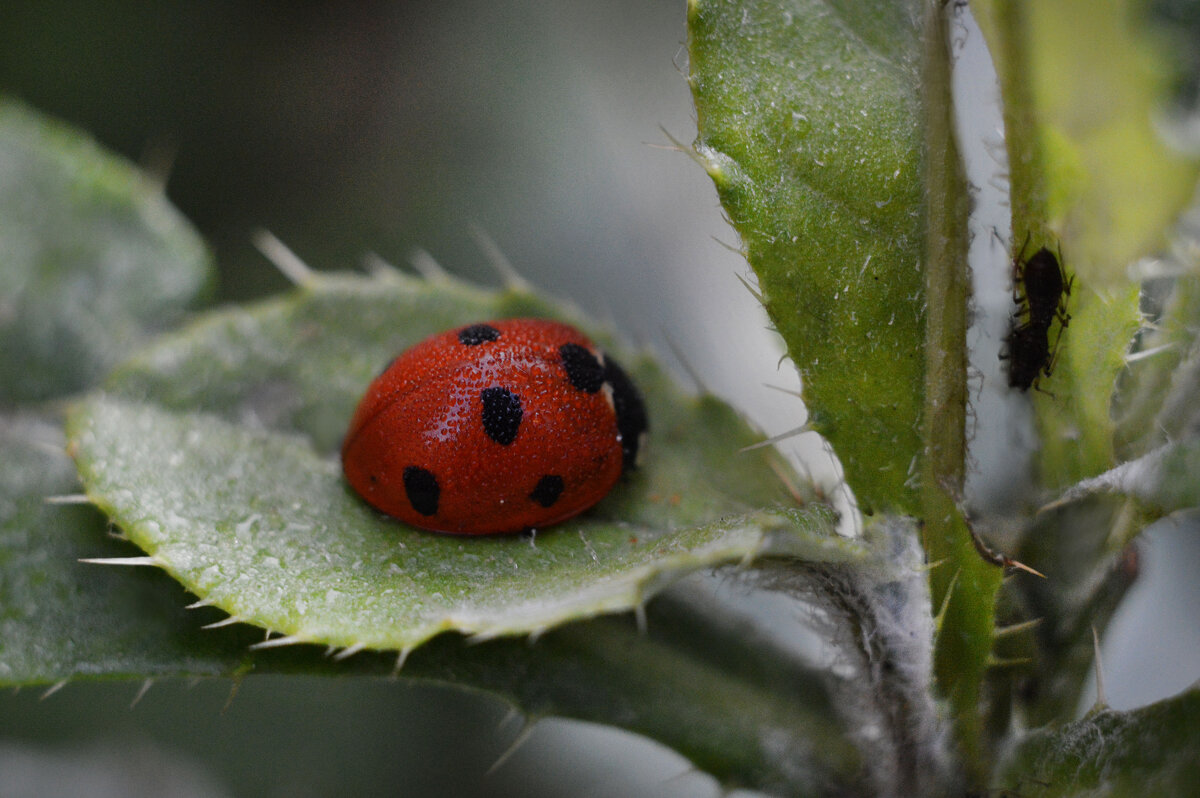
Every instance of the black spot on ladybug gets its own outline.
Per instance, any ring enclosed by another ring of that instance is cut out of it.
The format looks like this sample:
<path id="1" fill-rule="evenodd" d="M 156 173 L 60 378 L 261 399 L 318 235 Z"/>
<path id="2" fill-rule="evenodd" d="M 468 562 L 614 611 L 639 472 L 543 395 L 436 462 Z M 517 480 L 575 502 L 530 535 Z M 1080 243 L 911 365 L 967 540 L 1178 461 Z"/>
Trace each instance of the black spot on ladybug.
<path id="1" fill-rule="evenodd" d="M 482 421 L 485 432 L 495 442 L 506 446 L 512 443 L 517 437 L 523 417 L 523 412 L 520 397 L 512 391 L 502 387 L 490 387 L 481 391 L 482 411 Z"/>
<path id="2" fill-rule="evenodd" d="M 434 474 L 427 470 L 416 466 L 407 466 L 403 472 L 403 482 L 408 500 L 415 511 L 426 516 L 432 516 L 437 513 L 440 494 L 440 487 Z"/>
<path id="3" fill-rule="evenodd" d="M 612 359 L 608 357 L 605 368 L 605 379 L 612 388 L 612 397 L 623 453 L 623 471 L 635 467 L 641 438 L 648 430 L 648 419 L 640 394 L 631 379 Z"/>
<path id="4" fill-rule="evenodd" d="M 562 477 L 557 475 L 544 475 L 538 482 L 533 491 L 529 494 L 529 498 L 543 507 L 549 508 L 556 503 L 564 489 L 564 482 Z"/>
<path id="5" fill-rule="evenodd" d="M 498 340 L 500 337 L 500 331 L 494 327 L 486 324 L 475 324 L 462 329 L 458 332 L 457 337 L 460 343 L 467 346 L 476 346 L 481 344 Z"/>
<path id="6" fill-rule="evenodd" d="M 573 343 L 561 345 L 559 352 L 561 360 L 569 381 L 576 389 L 590 394 L 599 391 L 605 380 L 605 369 L 599 359 L 586 347 Z"/>

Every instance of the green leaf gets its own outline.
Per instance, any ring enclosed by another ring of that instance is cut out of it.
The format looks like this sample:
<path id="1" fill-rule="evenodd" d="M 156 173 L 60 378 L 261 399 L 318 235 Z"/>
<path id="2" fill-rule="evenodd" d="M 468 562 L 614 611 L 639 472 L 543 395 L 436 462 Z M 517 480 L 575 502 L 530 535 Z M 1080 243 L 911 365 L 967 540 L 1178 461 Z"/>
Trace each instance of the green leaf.
<path id="1" fill-rule="evenodd" d="M 523 640 L 497 640 L 471 645 L 449 635 L 411 655 L 402 677 L 484 690 L 511 702 L 530 718 L 553 715 L 606 723 L 640 732 L 675 748 L 724 782 L 769 789 L 780 794 L 808 794 L 831 783 L 853 783 L 859 756 L 836 722 L 821 673 L 799 665 L 750 633 L 746 623 L 694 611 L 694 601 L 679 592 L 647 608 L 648 631 L 626 618 L 607 618 L 548 632 L 533 645 Z M 201 626 L 223 616 L 211 608 L 185 610 L 186 593 L 159 568 L 117 567 L 80 562 L 84 558 L 128 557 L 137 553 L 130 544 L 105 533 L 112 526 L 94 507 L 69 501 L 78 488 L 75 468 L 63 452 L 62 432 L 55 422 L 27 414 L 0 419 L 0 585 L 0 685 L 49 685 L 79 678 L 149 678 L 172 676 L 240 676 L 256 672 L 384 676 L 396 670 L 395 656 L 362 654 L 349 661 L 336 661 L 309 647 L 252 651 L 262 632 L 243 625 L 207 630 Z M 47 497 L 64 497 L 68 502 L 46 502 Z"/>
<path id="2" fill-rule="evenodd" d="M 42 118 L 14 101 L 0 99 L 0 342 L 0 402 L 13 403 L 54 397 L 92 386 L 145 337 L 147 333 L 175 323 L 211 278 L 208 254 L 198 236 L 167 201 L 161 189 L 126 162 L 101 150 L 86 136 Z"/>
<path id="3" fill-rule="evenodd" d="M 937 3 L 693 0 L 689 7 L 690 78 L 698 117 L 697 157 L 708 171 L 758 280 L 764 305 L 801 375 L 809 425 L 830 441 L 863 513 L 895 513 L 924 518 L 923 538 L 928 559 L 942 565 L 930 574 L 935 605 L 946 607 L 937 653 L 938 684 L 952 702 L 960 745 L 970 761 L 982 762 L 978 715 L 979 688 L 992 644 L 993 604 L 1001 573 L 978 557 L 956 505 L 964 479 L 968 301 L 970 289 L 966 266 L 968 194 L 954 138 L 946 18 Z"/>
<path id="4" fill-rule="evenodd" d="M 916 2 L 831 3 L 808 0 L 736 3 L 719 0 L 693 0 L 689 6 L 690 79 L 701 132 L 694 149 L 711 176 L 758 280 L 764 306 L 800 372 L 810 426 L 831 441 L 863 510 L 894 509 L 917 512 L 912 466 L 922 451 L 921 424 L 925 382 L 925 222 L 922 145 L 919 13 Z"/>
<path id="5" fill-rule="evenodd" d="M 533 645 L 521 640 L 499 640 L 470 645 L 448 635 L 415 652 L 403 669 L 403 677 L 489 691 L 511 702 L 532 718 L 551 714 L 623 726 L 673 746 L 722 780 L 785 792 L 790 785 L 807 787 L 849 777 L 857 769 L 857 754 L 837 726 L 820 676 L 749 638 L 745 625 L 698 616 L 676 597 L 648 608 L 648 631 L 621 617 L 549 632 Z M 91 506 L 45 501 L 79 490 L 75 469 L 62 450 L 62 434 L 56 423 L 29 415 L 0 420 L 0 580 L 0 685 L 49 685 L 82 677 L 146 679 L 161 676 L 239 676 L 250 673 L 277 673 L 386 675 L 395 671 L 395 656 L 361 654 L 350 661 L 335 661 L 310 647 L 257 651 L 249 649 L 263 634 L 244 625 L 204 630 L 201 625 L 221 617 L 213 608 L 185 610 L 185 591 L 158 568 L 123 568 L 79 562 L 83 559 L 136 555 L 131 545 L 104 533 L 111 525 Z"/>
<path id="6" fill-rule="evenodd" d="M 445 630 L 481 636 L 538 633 L 561 622 L 639 606 L 655 590 L 686 571 L 766 553 L 788 554 L 816 561 L 847 561 L 863 556 L 860 545 L 831 535 L 832 517 L 822 506 L 788 511 L 793 501 L 765 450 L 736 454 L 757 438 L 728 408 L 709 398 L 686 399 L 647 361 L 635 361 L 631 373 L 644 392 L 653 432 L 645 464 L 592 512 L 543 532 L 532 540 L 515 537 L 466 539 L 418 531 L 370 510 L 345 483 L 333 450 L 365 384 L 396 352 L 439 329 L 517 312 L 549 312 L 550 307 L 530 296 L 486 293 L 449 283 L 431 284 L 405 279 L 328 278 L 253 310 L 214 313 L 120 369 L 102 393 L 83 403 L 69 421 L 70 437 L 86 490 L 132 540 L 195 594 L 239 619 L 285 635 L 279 642 L 317 642 L 345 648 L 410 649 Z"/>
<path id="7" fill-rule="evenodd" d="M 1059 489 L 1112 467 L 1116 463 L 1115 442 L 1116 427 L 1111 408 L 1119 376 L 1126 366 L 1126 355 L 1143 321 L 1138 306 L 1139 286 L 1131 285 L 1121 291 L 1107 291 L 1102 295 L 1078 289 L 1070 305 L 1071 321 L 1062 337 L 1052 378 L 1046 382 L 1046 389 L 1053 393 L 1038 396 L 1035 402 L 1037 426 L 1041 442 L 1039 478 L 1046 488 Z"/>
<path id="8" fill-rule="evenodd" d="M 27 414 L 0 417 L 0 560 L 0 685 L 47 684 L 76 676 L 216 675 L 233 672 L 246 655 L 245 646 L 254 639 L 241 636 L 242 649 L 229 645 L 230 637 L 204 633 L 184 608 L 186 593 L 151 569 L 115 569 L 79 562 L 80 558 L 128 556 L 130 546 L 105 535 L 109 522 L 93 507 L 79 504 L 50 503 L 46 500 L 79 492 L 75 468 L 64 452 L 62 430 L 51 420 Z"/>
<path id="9" fill-rule="evenodd" d="M 1192 689 L 1182 694 L 1126 713 L 1102 708 L 1082 719 L 1059 728 L 1032 732 L 1018 743 L 1002 767 L 999 784 L 1030 798 L 1060 798 L 1094 796 L 1141 798 L 1150 795 L 1171 796 L 1193 794 L 1200 779 L 1200 691 Z"/>

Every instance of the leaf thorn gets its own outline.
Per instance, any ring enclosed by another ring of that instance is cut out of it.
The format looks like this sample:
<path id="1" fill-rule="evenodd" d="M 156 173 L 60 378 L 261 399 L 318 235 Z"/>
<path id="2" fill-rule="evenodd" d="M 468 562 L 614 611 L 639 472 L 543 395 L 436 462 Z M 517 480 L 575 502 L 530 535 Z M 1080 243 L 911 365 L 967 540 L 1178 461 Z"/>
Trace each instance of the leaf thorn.
<path id="1" fill-rule="evenodd" d="M 813 431 L 807 422 L 800 426 L 776 435 L 759 442 L 744 447 L 738 450 L 739 454 L 748 452 L 757 449 L 770 446 L 796 436 Z"/>
<path id="2" fill-rule="evenodd" d="M 473 223 L 469 225 L 469 231 L 490 265 L 500 276 L 506 288 L 519 293 L 532 293 L 532 288 L 528 282 L 521 277 L 495 241 L 486 232 L 481 226 Z"/>
<path id="3" fill-rule="evenodd" d="M 252 650 L 257 650 L 287 646 L 311 642 L 305 637 L 298 634 L 293 634 L 264 640 L 258 643 L 252 644 L 249 648 Z"/>
<path id="4" fill-rule="evenodd" d="M 130 709 L 133 709 L 141 700 L 146 694 L 155 681 L 152 679 L 148 678 L 145 679 L 132 700 L 130 704 Z"/>
<path id="5" fill-rule="evenodd" d="M 45 700 L 56 693 L 64 687 L 65 687 L 69 680 L 64 679 L 53 685 L 43 692 L 39 698 L 39 700 Z"/>
<path id="6" fill-rule="evenodd" d="M 82 493 L 77 493 L 73 494 L 68 494 L 48 496 L 43 498 L 43 503 L 49 505 L 85 505 L 91 503 L 87 495 Z"/>
<path id="7" fill-rule="evenodd" d="M 408 255 L 408 262 L 428 283 L 441 283 L 449 280 L 449 275 L 428 250 L 419 247 L 411 249 Z"/>
<path id="8" fill-rule="evenodd" d="M 157 558 L 150 556 L 133 556 L 131 557 L 91 558 L 80 558 L 79 562 L 92 564 L 111 565 L 144 566 L 162 567 Z"/>
<path id="9" fill-rule="evenodd" d="M 412 650 L 412 647 L 406 647 L 401 649 L 398 653 L 396 662 L 392 670 L 391 676 L 394 678 L 398 676 Z"/>
<path id="10" fill-rule="evenodd" d="M 311 285 L 316 279 L 316 273 L 279 239 L 267 230 L 260 229 L 253 234 L 252 242 L 262 255 L 276 267 L 289 281 L 298 286 Z"/>
<path id="11" fill-rule="evenodd" d="M 1093 712 L 1102 710 L 1108 707 L 1106 696 L 1105 684 L 1098 633 L 1094 624 L 1092 630 L 1094 653 L 1095 671 L 1097 695 L 1095 704 L 1092 709 Z"/>
<path id="12" fill-rule="evenodd" d="M 203 626 L 200 628 L 207 630 L 221 628 L 243 622 L 243 619 L 236 615 L 231 614 L 226 618 Z"/>
<path id="13" fill-rule="evenodd" d="M 506 749 L 497 759 L 486 772 L 485 775 L 490 775 L 498 769 L 527 741 L 533 730 L 536 722 L 527 722 L 517 734 L 515 738 Z"/>

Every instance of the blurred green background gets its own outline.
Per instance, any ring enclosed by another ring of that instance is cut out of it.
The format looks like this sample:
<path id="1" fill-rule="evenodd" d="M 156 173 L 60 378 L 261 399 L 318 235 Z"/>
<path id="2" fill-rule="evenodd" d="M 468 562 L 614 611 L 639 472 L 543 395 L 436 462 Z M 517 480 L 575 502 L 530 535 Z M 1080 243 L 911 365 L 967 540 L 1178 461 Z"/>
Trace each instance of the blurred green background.
<path id="1" fill-rule="evenodd" d="M 288 288 L 285 280 L 249 243 L 254 229 L 270 229 L 315 269 L 356 269 L 369 251 L 402 266 L 415 246 L 428 250 L 449 272 L 491 284 L 499 282 L 468 232 L 473 223 L 489 233 L 526 279 L 617 325 L 628 339 L 668 353 L 668 338 L 711 387 L 729 396 L 750 384 L 763 407 L 784 408 L 784 429 L 802 419 L 795 399 L 759 389 L 763 377 L 747 376 L 750 361 L 771 379 L 778 355 L 753 301 L 733 277 L 745 264 L 712 238 L 733 242 L 707 176 L 683 154 L 670 151 L 666 131 L 687 142 L 695 133 L 684 69 L 684 4 L 678 0 L 622 0 L 597 4 L 549 2 L 60 2 L 0 4 L 0 90 L 90 132 L 100 143 L 165 178 L 168 195 L 208 240 L 219 267 L 218 302 L 258 298 Z M 680 795 L 715 794 L 715 785 L 674 754 L 628 735 L 561 721 L 545 721 L 493 774 L 486 773 L 520 733 L 522 721 L 490 698 L 385 681 L 266 678 L 245 679 L 232 699 L 229 682 L 158 683 L 132 708 L 139 682 L 74 683 L 44 700 L 33 689 L 0 696 L 0 796 L 65 795 Z M 742 334 L 711 323 L 713 309 L 744 319 Z"/>

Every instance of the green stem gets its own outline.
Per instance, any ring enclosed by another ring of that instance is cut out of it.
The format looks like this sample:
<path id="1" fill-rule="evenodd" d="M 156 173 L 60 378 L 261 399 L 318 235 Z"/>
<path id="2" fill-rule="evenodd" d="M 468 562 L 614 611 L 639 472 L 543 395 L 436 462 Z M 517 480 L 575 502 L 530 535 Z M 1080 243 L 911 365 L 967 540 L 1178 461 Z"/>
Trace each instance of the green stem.
<path id="1" fill-rule="evenodd" d="M 945 9 L 939 0 L 925 3 L 923 65 L 927 239 L 925 272 L 927 302 L 925 347 L 926 365 L 921 492 L 925 547 L 930 561 L 939 564 L 930 572 L 931 591 L 935 608 L 947 602 L 935 653 L 935 672 L 941 691 L 950 699 L 956 733 L 972 779 L 978 781 L 987 769 L 981 741 L 980 688 L 992 640 L 994 603 L 1001 571 L 983 562 L 972 546 L 966 525 L 955 504 L 961 495 L 966 459 L 967 351 L 968 305 L 970 286 L 967 259 L 969 202 L 965 179 L 955 139 Z"/>

